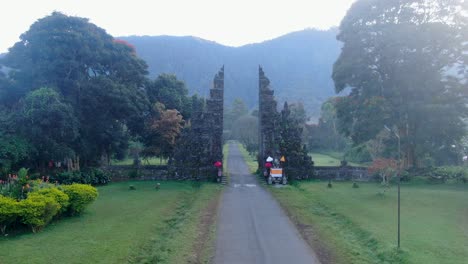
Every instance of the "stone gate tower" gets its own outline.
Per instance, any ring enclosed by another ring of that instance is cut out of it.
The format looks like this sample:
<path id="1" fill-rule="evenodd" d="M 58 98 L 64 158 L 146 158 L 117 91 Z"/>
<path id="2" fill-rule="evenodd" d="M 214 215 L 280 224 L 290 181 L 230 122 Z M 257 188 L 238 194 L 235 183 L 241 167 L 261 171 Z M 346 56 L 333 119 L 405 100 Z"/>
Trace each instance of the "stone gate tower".
<path id="1" fill-rule="evenodd" d="M 222 161 L 223 157 L 222 151 L 223 139 L 222 141 L 223 129 L 223 121 L 224 99 L 224 65 L 215 76 L 213 82 L 213 86 L 210 90 L 210 97 L 207 101 L 206 118 L 207 118 L 208 126 L 210 130 L 209 135 L 209 147 L 210 158 L 211 162 Z"/>
<path id="2" fill-rule="evenodd" d="M 265 76 L 264 72 L 261 66 L 259 66 L 259 142 L 259 165 L 262 166 L 264 159 L 269 155 L 275 155 L 277 148 L 277 142 L 274 142 L 277 140 L 276 129 L 276 125 L 278 118 L 277 107 L 277 103 L 274 98 L 274 91 L 270 87 L 270 83 L 269 79 Z"/>

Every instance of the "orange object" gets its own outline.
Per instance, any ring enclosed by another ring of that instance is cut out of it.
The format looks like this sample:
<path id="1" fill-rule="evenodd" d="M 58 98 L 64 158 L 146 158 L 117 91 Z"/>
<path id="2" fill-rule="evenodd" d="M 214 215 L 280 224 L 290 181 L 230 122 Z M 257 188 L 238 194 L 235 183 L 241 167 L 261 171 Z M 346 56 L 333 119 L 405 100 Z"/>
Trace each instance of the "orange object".
<path id="1" fill-rule="evenodd" d="M 271 171 L 271 173 L 270 173 L 272 177 L 282 177 L 282 169 L 280 168 L 272 168 Z"/>

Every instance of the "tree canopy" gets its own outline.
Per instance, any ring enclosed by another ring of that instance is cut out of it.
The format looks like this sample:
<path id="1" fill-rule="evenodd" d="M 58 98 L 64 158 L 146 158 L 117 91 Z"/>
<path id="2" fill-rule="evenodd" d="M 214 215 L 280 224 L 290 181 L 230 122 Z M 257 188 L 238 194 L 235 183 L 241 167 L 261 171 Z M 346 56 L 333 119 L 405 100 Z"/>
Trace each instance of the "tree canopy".
<path id="1" fill-rule="evenodd" d="M 468 115 L 467 102 L 467 66 L 468 34 L 466 30 L 468 25 L 467 2 L 462 0 L 413 0 L 409 1 L 393 0 L 388 1 L 370 0 L 358 0 L 351 8 L 342 22 L 337 39 L 344 43 L 341 54 L 334 65 L 333 76 L 337 93 L 349 87 L 352 92 L 337 103 L 337 112 L 340 130 L 358 144 L 373 139 L 386 125 L 395 127 L 402 140 L 403 152 L 406 166 L 418 166 L 418 157 L 425 155 L 439 158 L 450 157 L 450 146 L 458 143 L 462 136 L 466 134 L 465 125 L 462 120 Z"/>
<path id="2" fill-rule="evenodd" d="M 160 113 L 157 117 L 166 120 L 179 110 L 190 116 L 190 99 L 184 83 L 177 80 L 175 76 L 163 75 L 153 82 L 147 78 L 147 64 L 138 57 L 133 46 L 122 40 L 116 39 L 84 18 L 69 16 L 55 11 L 52 14 L 36 21 L 30 28 L 0 61 L 7 69 L 8 75 L 0 71 L 0 112 L 2 112 L 0 138 L 4 139 L 0 144 L 7 146 L 23 145 L 32 147 L 34 155 L 28 155 L 29 159 L 37 166 L 49 160 L 63 160 L 67 158 L 80 157 L 83 165 L 96 165 L 103 157 L 108 159 L 115 153 L 122 153 L 123 149 L 128 147 L 129 139 L 143 134 L 147 121 L 162 122 L 154 119 L 152 107 L 156 102 L 162 102 L 170 109 L 178 109 Z M 8 156 L 17 161 L 25 157 L 12 152 L 0 154 L 0 159 Z M 166 139 L 173 145 L 174 138 Z"/>

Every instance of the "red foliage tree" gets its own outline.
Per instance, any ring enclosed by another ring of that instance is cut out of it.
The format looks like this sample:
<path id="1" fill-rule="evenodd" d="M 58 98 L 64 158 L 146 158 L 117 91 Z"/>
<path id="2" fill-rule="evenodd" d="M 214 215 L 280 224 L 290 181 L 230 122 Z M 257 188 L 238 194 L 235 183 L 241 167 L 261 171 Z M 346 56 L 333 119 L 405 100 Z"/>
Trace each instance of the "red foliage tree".
<path id="1" fill-rule="evenodd" d="M 380 158 L 373 161 L 372 165 L 368 167 L 368 170 L 370 174 L 378 174 L 382 179 L 382 185 L 388 185 L 388 183 L 391 177 L 397 173 L 398 169 L 398 163 L 395 159 L 391 159 Z"/>

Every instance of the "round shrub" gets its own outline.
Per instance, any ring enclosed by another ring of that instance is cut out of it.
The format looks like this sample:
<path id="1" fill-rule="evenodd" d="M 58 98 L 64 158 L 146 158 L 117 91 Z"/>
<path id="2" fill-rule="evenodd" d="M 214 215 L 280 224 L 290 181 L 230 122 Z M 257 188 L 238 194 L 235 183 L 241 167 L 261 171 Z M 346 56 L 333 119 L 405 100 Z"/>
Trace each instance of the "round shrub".
<path id="1" fill-rule="evenodd" d="M 90 185 L 82 184 L 74 184 L 68 185 L 61 186 L 62 190 L 68 195 L 70 204 L 68 208 L 68 212 L 72 215 L 76 215 L 81 213 L 85 208 L 85 207 L 97 199 L 98 193 L 96 188 Z"/>
<path id="2" fill-rule="evenodd" d="M 90 182 L 87 182 L 95 185 L 102 185 L 106 184 L 110 182 L 111 178 L 109 173 L 102 170 L 98 168 L 92 168 L 88 170 L 87 173 L 90 174 Z"/>
<path id="3" fill-rule="evenodd" d="M 6 228 L 10 225 L 15 222 L 17 218 L 20 214 L 20 210 L 19 203 L 14 199 L 9 197 L 1 196 L 0 194 L 0 231 L 4 234 L 5 234 Z"/>
<path id="4" fill-rule="evenodd" d="M 69 204 L 69 198 L 67 194 L 55 187 L 51 187 L 53 188 L 46 188 L 38 190 L 36 193 L 52 198 L 59 204 L 58 213 L 62 214 L 67 211 Z"/>
<path id="5" fill-rule="evenodd" d="M 32 228 L 33 233 L 37 232 L 47 225 L 58 212 L 59 208 L 59 204 L 54 198 L 50 197 L 37 193 L 31 193 L 28 197 L 20 202 L 21 212 L 21 222 L 28 225 Z"/>

